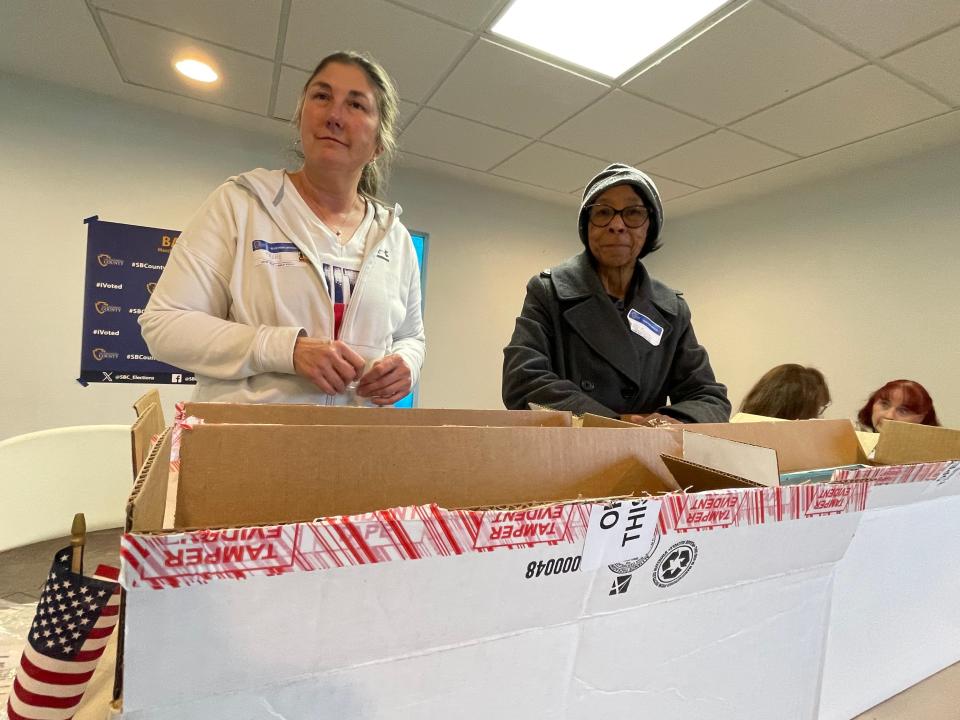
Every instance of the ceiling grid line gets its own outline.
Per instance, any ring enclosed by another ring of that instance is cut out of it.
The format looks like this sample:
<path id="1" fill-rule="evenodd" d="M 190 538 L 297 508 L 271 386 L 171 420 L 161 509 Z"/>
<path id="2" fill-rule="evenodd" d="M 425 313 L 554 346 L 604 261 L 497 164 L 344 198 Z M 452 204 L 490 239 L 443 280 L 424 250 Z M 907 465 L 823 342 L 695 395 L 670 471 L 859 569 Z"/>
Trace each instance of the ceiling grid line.
<path id="1" fill-rule="evenodd" d="M 953 29 L 960 26 L 959 22 L 921 37 L 880 56 L 874 55 L 832 32 L 791 9 L 774 0 L 761 0 L 764 4 L 799 23 L 828 40 L 861 57 L 868 63 L 878 67 L 906 82 L 918 90 L 932 96 L 937 100 L 952 107 L 956 106 L 954 102 L 942 94 L 906 73 L 897 69 L 886 62 L 887 58 L 910 49 Z"/>
<path id="2" fill-rule="evenodd" d="M 221 48 L 244 55 L 258 59 L 267 61 L 272 63 L 274 58 L 255 53 L 248 50 L 217 41 L 193 35 L 171 27 L 166 26 L 140 18 L 132 16 L 106 8 L 98 7 L 99 14 L 100 13 L 116 17 L 177 35 L 189 38 L 195 41 Z"/>
<path id="3" fill-rule="evenodd" d="M 274 57 L 274 66 L 269 99 L 267 109 L 267 117 L 274 118 L 275 114 L 279 85 L 283 64 L 283 56 L 291 8 L 293 0 L 282 0 L 278 25 L 276 47 Z"/>
<path id="4" fill-rule="evenodd" d="M 613 79 L 494 34 L 491 27 L 514 0 L 260 0 L 235 4 L 230 0 L 165 0 L 76 0 L 60 3 L 0 2 L 0 23 L 14 41 L 0 48 L 0 71 L 42 79 L 277 138 L 289 135 L 288 116 L 318 48 L 357 47 L 379 59 L 408 94 L 401 102 L 401 166 L 422 167 L 553 200 L 570 204 L 587 175 L 611 160 L 642 157 L 636 164 L 663 182 L 665 201 L 710 192 L 709 197 L 683 203 L 687 209 L 760 190 L 765 181 L 736 182 L 770 173 L 771 184 L 844 172 L 960 141 L 960 84 L 950 69 L 960 60 L 960 4 L 955 0 L 918 0 L 874 6 L 865 0 L 737 0 Z M 210 87 L 184 83 L 171 66 L 174 53 L 194 46 L 212 57 L 224 81 Z"/>
<path id="5" fill-rule="evenodd" d="M 119 76 L 124 83 L 130 82 L 125 75 L 117 52 L 110 38 L 110 36 L 99 14 L 100 10 L 91 4 L 90 0 L 85 0 L 85 4 L 103 41 L 108 53 L 112 60 Z"/>

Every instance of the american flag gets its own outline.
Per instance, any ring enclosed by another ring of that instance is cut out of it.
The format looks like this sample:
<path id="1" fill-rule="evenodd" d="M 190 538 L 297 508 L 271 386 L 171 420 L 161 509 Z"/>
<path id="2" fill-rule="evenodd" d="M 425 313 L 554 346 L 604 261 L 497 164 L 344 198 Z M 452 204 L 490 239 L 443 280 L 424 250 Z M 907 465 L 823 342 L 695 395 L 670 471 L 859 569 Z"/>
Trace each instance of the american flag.
<path id="1" fill-rule="evenodd" d="M 7 704 L 8 720 L 69 720 L 77 710 L 89 680 L 117 622 L 120 598 L 117 569 L 100 565 L 92 578 L 71 572 L 71 548 L 67 547 L 56 554 L 41 597 Z"/>

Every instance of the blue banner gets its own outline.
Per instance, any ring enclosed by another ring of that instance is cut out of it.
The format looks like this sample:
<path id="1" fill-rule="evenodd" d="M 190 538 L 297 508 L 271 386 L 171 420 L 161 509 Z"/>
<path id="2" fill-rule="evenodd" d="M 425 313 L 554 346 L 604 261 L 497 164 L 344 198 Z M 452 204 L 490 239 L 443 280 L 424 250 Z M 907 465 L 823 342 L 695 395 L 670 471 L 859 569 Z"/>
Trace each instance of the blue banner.
<path id="1" fill-rule="evenodd" d="M 193 374 L 154 359 L 149 353 L 140 331 L 138 320 L 159 278 L 180 231 L 100 221 L 95 215 L 84 222 L 88 225 L 83 322 L 83 333 L 79 382 L 84 385 L 91 382 L 110 383 L 192 384 L 196 382 Z"/>

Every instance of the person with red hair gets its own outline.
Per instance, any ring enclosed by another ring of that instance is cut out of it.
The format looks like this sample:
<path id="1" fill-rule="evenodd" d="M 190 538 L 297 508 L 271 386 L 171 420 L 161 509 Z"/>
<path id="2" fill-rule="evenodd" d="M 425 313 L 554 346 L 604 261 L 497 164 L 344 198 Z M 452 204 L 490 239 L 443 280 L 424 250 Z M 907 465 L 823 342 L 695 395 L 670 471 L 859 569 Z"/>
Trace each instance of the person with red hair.
<path id="1" fill-rule="evenodd" d="M 921 384 L 912 380 L 898 379 L 887 383 L 873 393 L 857 415 L 857 419 L 863 431 L 878 432 L 882 423 L 887 420 L 891 420 L 935 426 L 940 426 L 933 404 L 931 396 Z"/>

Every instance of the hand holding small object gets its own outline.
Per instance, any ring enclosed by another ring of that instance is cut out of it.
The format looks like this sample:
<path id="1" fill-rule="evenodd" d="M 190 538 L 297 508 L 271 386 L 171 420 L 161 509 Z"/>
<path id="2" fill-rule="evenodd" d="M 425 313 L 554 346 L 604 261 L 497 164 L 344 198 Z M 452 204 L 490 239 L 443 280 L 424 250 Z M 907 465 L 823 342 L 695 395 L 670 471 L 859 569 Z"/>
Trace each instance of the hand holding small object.
<path id="1" fill-rule="evenodd" d="M 658 413 L 652 413 L 647 415 L 637 414 L 626 414 L 621 416 L 621 420 L 648 427 L 667 427 L 675 425 L 682 425 L 681 421 L 671 417 Z"/>
<path id="2" fill-rule="evenodd" d="M 411 384 L 411 377 L 410 370 L 400 355 L 388 355 L 374 363 L 370 370 L 361 377 L 356 393 L 362 397 L 368 397 L 375 405 L 389 405 L 398 401 L 410 392 Z"/>
<path id="3" fill-rule="evenodd" d="M 333 341 L 301 336 L 296 339 L 293 355 L 293 363 L 296 374 L 309 380 L 324 393 L 331 395 L 343 393 L 349 383 L 355 380 L 364 368 L 364 359 L 346 344 L 338 340 Z"/>

